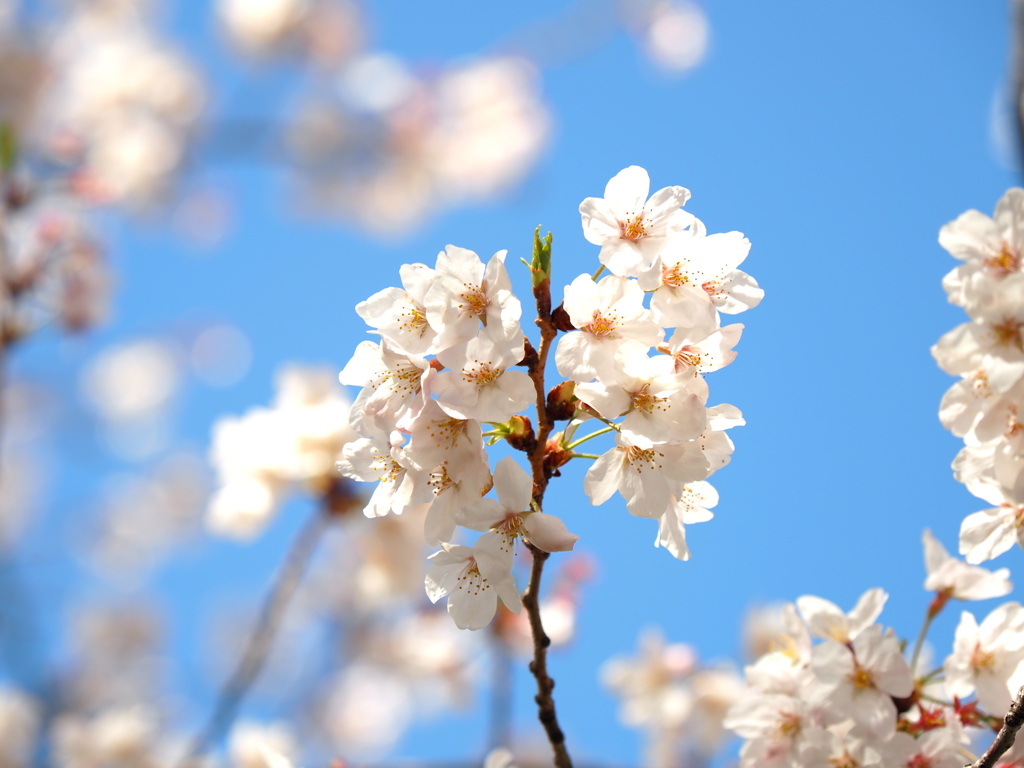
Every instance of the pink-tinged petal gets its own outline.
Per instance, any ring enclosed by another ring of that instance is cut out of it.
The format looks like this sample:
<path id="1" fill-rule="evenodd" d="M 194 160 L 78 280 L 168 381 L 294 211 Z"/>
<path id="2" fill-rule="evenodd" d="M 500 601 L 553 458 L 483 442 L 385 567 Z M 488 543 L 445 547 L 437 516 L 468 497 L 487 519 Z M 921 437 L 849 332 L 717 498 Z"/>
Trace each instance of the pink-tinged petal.
<path id="1" fill-rule="evenodd" d="M 473 551 L 479 568 L 484 577 L 491 583 L 495 582 L 511 573 L 514 560 L 514 538 L 505 534 L 492 531 L 480 536 L 474 546 Z"/>
<path id="2" fill-rule="evenodd" d="M 796 604 L 800 614 L 806 623 L 811 634 L 820 638 L 831 639 L 842 644 L 850 641 L 847 617 L 838 606 L 830 601 L 816 596 L 806 595 L 798 598 Z"/>
<path id="3" fill-rule="evenodd" d="M 961 325 L 944 334 L 930 350 L 940 368 L 951 375 L 969 374 L 981 367 L 984 355 L 981 336 L 985 332 L 979 323 L 969 322 Z"/>
<path id="4" fill-rule="evenodd" d="M 461 545 L 442 545 L 442 549 L 429 557 L 430 563 L 425 580 L 426 593 L 434 604 L 442 597 L 455 589 L 463 570 L 468 569 L 468 563 L 472 556 L 472 549 Z"/>
<path id="5" fill-rule="evenodd" d="M 650 187 L 650 179 L 646 170 L 638 166 L 629 166 L 618 173 L 605 185 L 604 198 L 616 212 L 627 214 L 631 213 L 635 215 L 641 213 L 647 200 Z"/>
<path id="6" fill-rule="evenodd" d="M 579 331 L 574 331 L 566 334 L 559 340 L 555 356 L 556 368 L 561 376 L 572 379 L 578 382 L 585 382 L 595 377 L 597 373 L 592 360 L 593 346 L 587 334 Z"/>
<path id="7" fill-rule="evenodd" d="M 399 269 L 402 284 L 406 292 L 416 301 L 422 304 L 427 291 L 435 277 L 435 270 L 422 263 L 404 264 Z"/>
<path id="8" fill-rule="evenodd" d="M 571 551 L 580 537 L 569 532 L 561 519 L 553 515 L 541 513 L 531 513 L 524 518 L 524 525 L 528 535 L 529 541 L 545 552 Z"/>
<path id="9" fill-rule="evenodd" d="M 510 573 L 507 577 L 496 582 L 495 586 L 498 596 L 508 610 L 517 615 L 521 612 L 522 607 L 521 596 Z"/>
<path id="10" fill-rule="evenodd" d="M 828 640 L 812 648 L 810 665 L 819 681 L 832 690 L 843 682 L 854 670 L 854 658 L 849 648 L 842 644 L 833 640 Z"/>
<path id="11" fill-rule="evenodd" d="M 405 291 L 392 286 L 374 294 L 366 300 L 356 305 L 356 312 L 367 324 L 376 327 L 383 318 L 395 305 L 409 300 Z"/>
<path id="12" fill-rule="evenodd" d="M 504 457 L 497 465 L 493 474 L 494 487 L 502 506 L 506 512 L 520 513 L 529 510 L 532 498 L 533 482 L 529 474 L 511 457 Z"/>

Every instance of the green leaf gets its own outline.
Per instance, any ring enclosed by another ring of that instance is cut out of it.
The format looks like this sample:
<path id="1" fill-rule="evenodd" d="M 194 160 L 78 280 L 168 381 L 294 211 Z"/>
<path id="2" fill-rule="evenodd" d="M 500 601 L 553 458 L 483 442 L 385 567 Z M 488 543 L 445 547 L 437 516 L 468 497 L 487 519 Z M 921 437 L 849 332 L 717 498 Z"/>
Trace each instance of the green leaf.
<path id="1" fill-rule="evenodd" d="M 531 267 L 533 285 L 535 286 L 546 280 L 550 280 L 551 270 L 551 251 L 553 234 L 549 231 L 546 237 L 542 239 L 539 234 L 542 227 L 538 226 L 535 231 L 534 238 L 533 255 Z"/>

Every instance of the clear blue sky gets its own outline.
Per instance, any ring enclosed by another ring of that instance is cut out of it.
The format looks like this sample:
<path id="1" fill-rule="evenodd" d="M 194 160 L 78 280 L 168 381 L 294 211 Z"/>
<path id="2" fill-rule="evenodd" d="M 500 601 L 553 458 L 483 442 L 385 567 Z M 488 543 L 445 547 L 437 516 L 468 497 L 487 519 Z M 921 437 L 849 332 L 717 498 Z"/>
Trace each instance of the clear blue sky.
<path id="1" fill-rule="evenodd" d="M 936 419 L 939 399 L 952 380 L 938 370 L 927 350 L 963 316 L 946 302 L 939 280 L 955 263 L 935 242 L 939 227 L 972 206 L 988 213 L 1018 176 L 992 140 L 992 116 L 1008 56 L 1008 11 L 1004 2 L 866 0 L 857 3 L 716 1 L 706 3 L 713 35 L 706 62 L 681 80 L 656 72 L 623 34 L 583 57 L 543 72 L 543 86 L 555 118 L 553 141 L 525 183 L 502 200 L 448 212 L 405 239 L 382 243 L 330 222 L 310 223 L 290 213 L 278 169 L 224 163 L 210 173 L 236 197 L 237 222 L 225 240 L 199 259 L 161 224 L 110 222 L 111 248 L 120 274 L 114 323 L 54 361 L 55 346 L 43 344 L 20 361 L 24 370 L 72 371 L 107 343 L 161 331 L 185 317 L 219 316 L 237 325 L 253 339 L 254 365 L 244 381 L 225 392 L 190 387 L 181 405 L 180 439 L 204 447 L 214 418 L 270 400 L 273 370 L 284 361 L 326 362 L 340 369 L 365 331 L 352 307 L 372 292 L 396 283 L 399 264 L 432 259 L 449 242 L 487 254 L 507 247 L 513 266 L 527 253 L 535 225 L 554 231 L 555 286 L 595 267 L 597 248 L 583 241 L 577 208 L 584 196 L 600 195 L 607 178 L 631 163 L 648 168 L 654 188 L 679 183 L 693 192 L 687 207 L 715 231 L 741 230 L 754 244 L 745 266 L 767 292 L 761 306 L 737 319 L 747 325 L 735 365 L 709 378 L 711 401 L 735 403 L 749 423 L 731 433 L 737 447 L 732 464 L 712 479 L 722 496 L 714 521 L 688 529 L 693 558 L 685 564 L 652 547 L 655 524 L 629 516 L 619 498 L 593 509 L 582 494 L 583 467 L 571 467 L 550 489 L 548 500 L 599 563 L 598 576 L 586 593 L 577 643 L 552 661 L 559 710 L 573 751 L 614 763 L 636 762 L 638 738 L 615 723 L 615 703 L 597 681 L 597 667 L 611 655 L 632 650 L 641 627 L 660 625 L 670 639 L 694 643 L 704 658 L 738 657 L 742 616 L 750 604 L 818 593 L 847 609 L 868 587 L 881 586 L 892 594 L 882 620 L 912 638 L 926 604 L 920 536 L 927 526 L 954 552 L 960 519 L 983 506 L 953 481 L 949 465 L 959 446 Z M 159 585 L 172 617 L 176 645 L 194 665 L 205 621 L 231 599 L 254 601 L 304 513 L 294 504 L 257 546 L 205 542 L 160 574 Z M 550 3 L 524 2 L 498 10 L 476 2 L 367 4 L 377 47 L 417 62 L 444 62 L 494 48 L 514 29 L 546 17 Z M 403 742 L 398 755 L 472 756 L 483 740 L 482 717 L 469 717 L 466 732 L 439 722 L 415 728 Z M 206 63 L 223 94 L 239 79 L 213 44 L 206 13 L 190 7 L 171 16 L 174 27 Z M 69 448 L 55 497 L 71 498 L 113 459 L 84 465 L 80 448 Z M 287 88 L 277 76 L 241 90 L 246 111 L 273 108 Z M 525 672 L 517 709 L 522 729 L 535 729 Z M 956 609 L 932 635 L 948 653 Z M 196 696 L 206 695 L 196 666 L 186 685 Z M 1016 548 L 998 562 L 1014 570 L 1022 558 Z M 39 566 L 44 582 L 55 579 L 57 566 Z M 524 273 L 513 277 L 527 294 Z"/>

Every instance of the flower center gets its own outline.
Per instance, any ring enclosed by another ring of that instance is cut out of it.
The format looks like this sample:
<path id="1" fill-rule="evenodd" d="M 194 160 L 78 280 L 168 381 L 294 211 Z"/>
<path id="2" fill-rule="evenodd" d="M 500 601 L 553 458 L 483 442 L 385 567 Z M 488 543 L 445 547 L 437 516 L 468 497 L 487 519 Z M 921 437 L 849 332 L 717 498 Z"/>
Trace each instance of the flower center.
<path id="1" fill-rule="evenodd" d="M 428 436 L 436 440 L 436 447 L 444 446 L 446 451 L 456 446 L 466 431 L 466 427 L 467 421 L 453 418 L 441 422 L 431 421 L 428 433 Z"/>
<path id="2" fill-rule="evenodd" d="M 993 670 L 996 664 L 996 658 L 993 652 L 984 650 L 978 642 L 973 652 L 971 658 L 971 665 L 977 672 L 985 671 L 989 671 Z"/>
<path id="3" fill-rule="evenodd" d="M 486 579 L 482 577 L 475 559 L 471 558 L 468 562 L 468 567 L 457 579 L 457 590 L 465 590 L 468 594 L 476 595 L 491 588 Z"/>
<path id="4" fill-rule="evenodd" d="M 680 263 L 670 266 L 662 264 L 662 278 L 663 284 L 672 287 L 678 287 L 686 284 L 690 282 L 689 276 L 683 272 Z"/>
<path id="5" fill-rule="evenodd" d="M 660 460 L 665 455 L 652 449 L 643 449 L 636 446 L 630 446 L 625 449 L 627 460 L 631 466 L 641 475 L 645 467 L 650 471 L 663 468 Z"/>
<path id="6" fill-rule="evenodd" d="M 997 344 L 1004 347 L 1016 347 L 1019 351 L 1024 352 L 1024 342 L 1021 335 L 1022 323 L 1012 318 L 1006 318 L 1001 323 L 993 324 L 992 328 Z"/>
<path id="7" fill-rule="evenodd" d="M 485 284 L 477 285 L 463 283 L 465 291 L 459 295 L 462 303 L 458 304 L 458 309 L 462 312 L 480 318 L 486 326 L 485 320 L 488 304 L 488 300 L 485 293 L 486 288 Z"/>
<path id="8" fill-rule="evenodd" d="M 393 459 L 390 454 L 385 454 L 374 448 L 372 451 L 373 460 L 371 464 L 371 469 L 379 473 L 377 480 L 382 483 L 395 481 L 399 474 L 403 472 L 404 468 Z"/>
<path id="9" fill-rule="evenodd" d="M 872 673 L 855 662 L 855 666 L 854 670 L 848 677 L 857 690 L 863 690 L 875 687 Z"/>
<path id="10" fill-rule="evenodd" d="M 431 472 L 429 476 L 428 483 L 436 496 L 440 494 L 455 484 L 446 471 L 446 465 L 441 464 L 439 468 Z"/>
<path id="11" fill-rule="evenodd" d="M 1020 265 L 1020 259 L 1010 248 L 1004 241 L 999 251 L 996 255 L 984 260 L 984 265 L 1002 274 L 1003 276 L 1019 269 Z"/>
<path id="12" fill-rule="evenodd" d="M 580 329 L 593 335 L 599 338 L 604 338 L 610 336 L 618 326 L 618 319 L 613 312 L 610 317 L 605 317 L 600 310 L 595 309 L 593 312 L 593 317 L 591 322 L 585 325 Z"/>
<path id="13" fill-rule="evenodd" d="M 629 240 L 635 242 L 648 235 L 645 225 L 643 212 L 634 216 L 628 216 L 624 221 L 619 221 L 620 231 L 620 238 Z"/>
<path id="14" fill-rule="evenodd" d="M 649 385 L 644 385 L 642 389 L 632 395 L 632 402 L 634 409 L 649 414 L 653 414 L 655 410 L 668 411 L 668 406 L 663 404 L 668 403 L 667 398 L 661 398 L 651 394 L 649 391 Z"/>
<path id="15" fill-rule="evenodd" d="M 398 316 L 398 330 L 402 333 L 407 333 L 417 336 L 422 336 L 429 326 L 423 309 L 416 305 L 412 305 L 403 310 Z"/>
<path id="16" fill-rule="evenodd" d="M 973 374 L 971 380 L 975 398 L 986 398 L 992 395 L 989 385 L 988 376 L 984 369 L 980 369 Z"/>
<path id="17" fill-rule="evenodd" d="M 797 735 L 801 729 L 801 724 L 799 716 L 793 713 L 782 713 L 779 724 L 779 731 L 781 735 L 789 737 Z"/>
<path id="18" fill-rule="evenodd" d="M 720 295 L 723 291 L 721 283 L 716 280 L 710 280 L 703 283 L 701 287 L 712 299 Z"/>
<path id="19" fill-rule="evenodd" d="M 494 530 L 507 536 L 514 537 L 521 535 L 524 529 L 523 517 L 518 512 L 507 516 Z"/>
<path id="20" fill-rule="evenodd" d="M 475 369 L 468 367 L 464 369 L 462 374 L 463 380 L 478 387 L 482 387 L 491 385 L 504 373 L 504 369 L 499 367 L 493 367 L 488 363 L 484 363 L 474 360 Z"/>

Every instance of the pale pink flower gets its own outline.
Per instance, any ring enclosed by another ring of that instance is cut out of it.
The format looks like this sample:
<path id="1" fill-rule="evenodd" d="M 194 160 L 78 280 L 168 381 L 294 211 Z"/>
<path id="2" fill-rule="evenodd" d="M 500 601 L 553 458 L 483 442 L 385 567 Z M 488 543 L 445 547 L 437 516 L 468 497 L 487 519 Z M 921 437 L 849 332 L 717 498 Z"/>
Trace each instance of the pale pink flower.
<path id="1" fill-rule="evenodd" d="M 643 307 L 643 292 L 636 282 L 622 277 L 606 276 L 596 283 L 587 275 L 579 275 L 565 290 L 563 305 L 577 331 L 567 333 L 559 341 L 555 356 L 558 373 L 579 382 L 588 381 L 595 377 L 613 379 L 616 371 L 614 357 L 619 348 L 628 341 L 633 340 L 648 348 L 658 343 L 664 332 L 651 318 L 650 312 Z"/>
<path id="2" fill-rule="evenodd" d="M 993 572 L 979 566 L 967 564 L 950 555 L 938 540 L 926 529 L 923 535 L 923 540 L 927 577 L 924 584 L 926 590 L 943 594 L 959 600 L 983 600 L 1008 595 L 1013 586 L 1009 579 L 1009 570 L 1005 568 Z"/>
<path id="3" fill-rule="evenodd" d="M 888 598 L 888 594 L 880 588 L 874 588 L 865 592 L 851 611 L 847 615 L 833 603 L 825 599 L 813 596 L 804 596 L 797 599 L 796 604 L 812 635 L 825 639 L 830 639 L 841 644 L 848 644 L 875 622 L 880 615 Z"/>
<path id="4" fill-rule="evenodd" d="M 400 272 L 403 288 L 388 288 L 378 292 L 356 306 L 356 311 L 368 325 L 374 328 L 400 352 L 421 356 L 430 352 L 436 333 L 428 322 L 425 303 L 427 291 L 436 277 L 435 271 L 422 263 L 401 265 Z"/>
<path id="5" fill-rule="evenodd" d="M 487 626 L 495 615 L 499 596 L 508 609 L 518 614 L 521 609 L 521 600 L 512 575 L 513 553 L 498 537 L 485 535 L 480 537 L 472 548 L 460 545 L 442 544 L 442 549 L 432 555 L 425 582 L 428 597 L 435 603 L 443 596 L 448 595 L 448 611 L 459 628 L 476 630 Z"/>
<path id="6" fill-rule="evenodd" d="M 648 199 L 650 180 L 646 170 L 637 166 L 631 166 L 617 173 L 606 185 L 604 198 L 586 198 L 580 206 L 584 235 L 588 242 L 602 246 L 599 259 L 614 275 L 636 277 L 673 237 L 683 234 L 694 222 L 694 216 L 679 209 L 690 197 L 689 191 L 681 187 L 667 187 L 660 190 Z"/>
<path id="7" fill-rule="evenodd" d="M 947 695 L 965 698 L 976 691 L 978 700 L 987 711 L 997 716 L 1003 716 L 1024 680 L 1018 672 L 1019 666 L 1024 659 L 1024 610 L 1016 601 L 1001 605 L 990 613 L 979 626 L 973 614 L 967 611 L 962 612 L 960 622 L 956 630 L 952 653 L 943 664 Z"/>
<path id="8" fill-rule="evenodd" d="M 432 389 L 441 408 L 454 417 L 492 423 L 508 422 L 512 415 L 525 409 L 536 400 L 536 391 L 532 381 L 525 372 L 510 369 L 523 359 L 522 342 L 517 348 L 505 342 L 497 343 L 489 336 L 481 335 L 464 344 L 439 352 L 438 359 L 449 369 L 438 374 L 433 382 Z"/>

